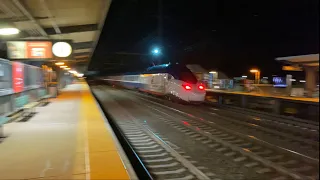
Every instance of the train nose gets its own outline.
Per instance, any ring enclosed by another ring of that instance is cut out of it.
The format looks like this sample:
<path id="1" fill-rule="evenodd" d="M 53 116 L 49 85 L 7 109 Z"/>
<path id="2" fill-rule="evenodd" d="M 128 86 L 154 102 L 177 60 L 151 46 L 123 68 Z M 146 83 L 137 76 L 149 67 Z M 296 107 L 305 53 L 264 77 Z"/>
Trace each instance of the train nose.
<path id="1" fill-rule="evenodd" d="M 188 95 L 188 100 L 191 101 L 196 101 L 194 102 L 200 101 L 204 101 L 205 97 L 205 93 L 206 93 L 204 85 L 200 84 L 194 84 L 192 88 L 193 88 L 193 92 L 192 90 Z"/>

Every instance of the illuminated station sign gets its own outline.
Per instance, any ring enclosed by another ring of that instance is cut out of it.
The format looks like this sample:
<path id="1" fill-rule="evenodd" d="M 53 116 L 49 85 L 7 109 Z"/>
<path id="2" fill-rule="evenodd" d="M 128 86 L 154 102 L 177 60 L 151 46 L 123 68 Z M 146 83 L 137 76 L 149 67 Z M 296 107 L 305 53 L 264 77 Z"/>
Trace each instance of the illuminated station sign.
<path id="1" fill-rule="evenodd" d="M 72 59 L 72 50 L 73 52 L 72 46 L 70 41 L 8 41 L 7 44 L 7 51 L 8 57 L 9 59 L 18 60 L 42 60 L 59 59 L 63 58 L 64 59 Z"/>

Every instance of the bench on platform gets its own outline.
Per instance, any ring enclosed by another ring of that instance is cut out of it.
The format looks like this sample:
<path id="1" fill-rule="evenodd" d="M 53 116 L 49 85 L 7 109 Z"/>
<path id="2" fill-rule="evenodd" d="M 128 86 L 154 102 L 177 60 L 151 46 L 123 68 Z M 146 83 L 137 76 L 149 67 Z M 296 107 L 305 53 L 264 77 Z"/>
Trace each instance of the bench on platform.
<path id="1" fill-rule="evenodd" d="M 11 122 L 15 120 L 19 117 L 23 117 L 23 118 L 27 117 L 31 117 L 34 112 L 35 114 L 35 109 L 40 103 L 44 103 L 48 102 L 48 99 L 51 98 L 51 95 L 43 95 L 39 100 L 39 101 L 29 103 L 29 96 L 27 95 L 22 95 L 22 96 L 15 98 L 15 102 L 16 110 L 7 114 L 1 115 L 0 116 L 0 138 L 4 137 L 3 132 L 3 125 L 9 122 Z"/>
<path id="2" fill-rule="evenodd" d="M 22 109 L 23 111 L 22 116 L 25 117 L 31 117 L 34 112 L 35 114 L 35 107 L 39 105 L 41 103 L 39 102 L 33 102 L 29 103 L 23 106 Z"/>

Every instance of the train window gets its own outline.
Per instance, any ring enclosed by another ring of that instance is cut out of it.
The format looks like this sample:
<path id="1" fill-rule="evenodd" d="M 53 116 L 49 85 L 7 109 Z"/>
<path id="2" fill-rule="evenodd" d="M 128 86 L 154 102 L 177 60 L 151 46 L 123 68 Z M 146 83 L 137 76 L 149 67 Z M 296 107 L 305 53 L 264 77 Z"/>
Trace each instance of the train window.
<path id="1" fill-rule="evenodd" d="M 197 83 L 197 79 L 196 78 L 192 72 L 185 71 L 181 71 L 183 72 L 180 72 L 179 77 L 179 79 L 185 82 L 192 83 L 190 84 L 195 84 Z"/>

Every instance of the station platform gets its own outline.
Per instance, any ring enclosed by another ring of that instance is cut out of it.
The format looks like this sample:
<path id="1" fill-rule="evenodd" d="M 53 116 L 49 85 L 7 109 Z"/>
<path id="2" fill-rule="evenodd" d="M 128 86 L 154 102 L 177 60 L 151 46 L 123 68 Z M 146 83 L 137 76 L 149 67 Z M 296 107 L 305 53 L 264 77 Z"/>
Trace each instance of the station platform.
<path id="1" fill-rule="evenodd" d="M 0 139 L 0 179 L 105 179 L 119 180 L 132 179 L 137 179 L 129 162 L 111 128 L 91 93 L 89 86 L 83 82 L 70 85 L 63 89 L 58 97 L 50 100 L 49 104 L 45 106 L 36 108 L 36 113 L 29 119 L 22 122 L 13 122 L 4 125 L 4 132 L 5 138 Z"/>
<path id="2" fill-rule="evenodd" d="M 319 102 L 319 98 L 315 98 L 299 97 L 293 97 L 285 96 L 269 95 L 255 93 L 241 92 L 235 92 L 219 90 L 210 89 L 206 89 L 206 91 L 211 92 L 216 92 L 229 94 L 233 94 L 246 95 L 250 96 L 267 97 L 283 99 L 291 100 L 296 101 L 315 102 Z"/>

